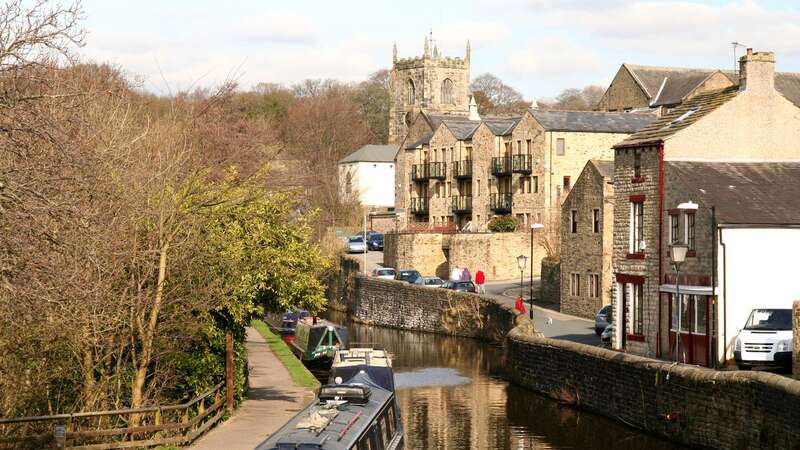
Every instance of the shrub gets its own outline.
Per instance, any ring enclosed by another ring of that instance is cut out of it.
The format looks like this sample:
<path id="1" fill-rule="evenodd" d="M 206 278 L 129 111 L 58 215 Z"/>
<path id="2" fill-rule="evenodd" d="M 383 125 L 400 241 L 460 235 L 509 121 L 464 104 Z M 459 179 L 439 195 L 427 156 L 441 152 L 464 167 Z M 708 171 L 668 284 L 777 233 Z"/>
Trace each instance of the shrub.
<path id="1" fill-rule="evenodd" d="M 488 225 L 488 229 L 493 232 L 512 232 L 516 230 L 518 223 L 516 219 L 510 216 L 499 216 L 491 220 Z"/>

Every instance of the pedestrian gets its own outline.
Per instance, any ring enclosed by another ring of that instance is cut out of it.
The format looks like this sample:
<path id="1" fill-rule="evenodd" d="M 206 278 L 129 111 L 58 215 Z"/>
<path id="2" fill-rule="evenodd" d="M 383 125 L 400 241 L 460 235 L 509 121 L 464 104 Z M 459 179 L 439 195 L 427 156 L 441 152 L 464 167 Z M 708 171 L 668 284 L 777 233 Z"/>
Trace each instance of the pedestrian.
<path id="1" fill-rule="evenodd" d="M 468 268 L 465 267 L 462 273 L 461 280 L 462 281 L 471 281 L 471 275 L 468 269 Z"/>
<path id="2" fill-rule="evenodd" d="M 483 271 L 479 269 L 476 273 L 475 282 L 476 283 L 478 288 L 478 292 L 481 294 L 485 294 L 485 289 L 484 285 L 485 281 L 485 275 Z"/>
<path id="3" fill-rule="evenodd" d="M 527 311 L 521 296 L 517 296 L 515 303 L 515 308 L 521 315 L 525 315 Z"/>
<path id="4" fill-rule="evenodd" d="M 458 267 L 454 265 L 450 272 L 450 278 L 449 276 L 450 281 L 456 281 L 460 280 L 462 274 L 462 270 Z"/>

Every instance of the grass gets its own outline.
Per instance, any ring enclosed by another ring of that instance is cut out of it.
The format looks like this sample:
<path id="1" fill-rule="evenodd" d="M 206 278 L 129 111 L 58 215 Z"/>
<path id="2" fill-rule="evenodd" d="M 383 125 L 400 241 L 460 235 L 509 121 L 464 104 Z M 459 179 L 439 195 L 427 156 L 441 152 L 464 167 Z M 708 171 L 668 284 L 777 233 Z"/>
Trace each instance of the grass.
<path id="1" fill-rule="evenodd" d="M 251 324 L 264 338 L 272 351 L 284 365 L 289 372 L 292 379 L 295 384 L 302 387 L 314 389 L 320 386 L 319 382 L 308 370 L 294 355 L 285 342 L 278 335 L 274 334 L 264 322 L 260 320 L 253 320 Z"/>

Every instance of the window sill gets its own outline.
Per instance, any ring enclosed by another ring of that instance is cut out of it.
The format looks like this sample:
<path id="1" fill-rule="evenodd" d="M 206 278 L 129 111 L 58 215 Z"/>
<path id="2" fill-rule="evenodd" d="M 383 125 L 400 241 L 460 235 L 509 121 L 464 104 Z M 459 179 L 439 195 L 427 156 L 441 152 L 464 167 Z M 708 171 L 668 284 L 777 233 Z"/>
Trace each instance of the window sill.
<path id="1" fill-rule="evenodd" d="M 627 334 L 626 339 L 629 341 L 641 342 L 645 342 L 645 337 L 644 335 L 632 334 Z"/>
<path id="2" fill-rule="evenodd" d="M 637 184 L 645 182 L 645 177 L 643 176 L 639 176 L 637 177 L 632 177 L 631 179 L 631 183 L 633 184 Z"/>
<path id="3" fill-rule="evenodd" d="M 633 260 L 644 260 L 645 258 L 645 253 L 629 253 L 626 255 L 626 259 Z"/>

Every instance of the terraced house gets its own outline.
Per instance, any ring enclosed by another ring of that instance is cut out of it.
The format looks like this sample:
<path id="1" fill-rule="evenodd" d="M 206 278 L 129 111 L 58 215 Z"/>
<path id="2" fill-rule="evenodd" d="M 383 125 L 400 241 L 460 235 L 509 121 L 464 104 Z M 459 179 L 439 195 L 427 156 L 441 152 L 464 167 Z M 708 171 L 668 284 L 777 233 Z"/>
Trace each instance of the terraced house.
<path id="1" fill-rule="evenodd" d="M 786 257 L 800 251 L 800 193 L 796 179 L 800 170 L 800 110 L 792 101 L 800 92 L 777 87 L 773 53 L 748 51 L 740 60 L 740 78 L 731 86 L 696 94 L 615 146 L 614 193 L 615 197 L 613 262 L 615 293 L 612 301 L 616 326 L 613 347 L 627 352 L 709 366 L 723 364 L 732 357 L 735 338 L 751 308 L 767 302 L 793 299 L 800 295 L 792 273 L 794 265 Z M 679 276 L 670 261 L 670 244 L 684 241 L 689 248 Z M 680 207 L 694 202 L 697 209 Z"/>

